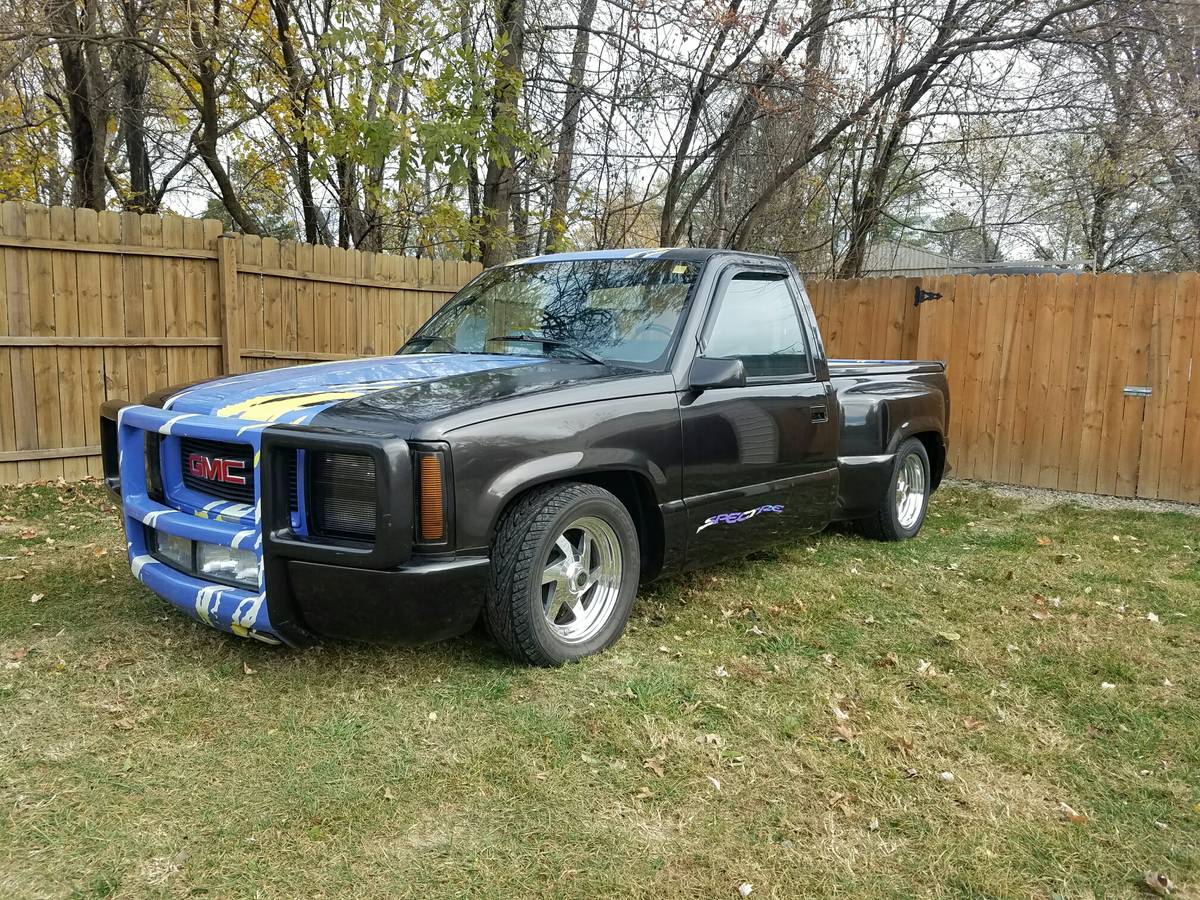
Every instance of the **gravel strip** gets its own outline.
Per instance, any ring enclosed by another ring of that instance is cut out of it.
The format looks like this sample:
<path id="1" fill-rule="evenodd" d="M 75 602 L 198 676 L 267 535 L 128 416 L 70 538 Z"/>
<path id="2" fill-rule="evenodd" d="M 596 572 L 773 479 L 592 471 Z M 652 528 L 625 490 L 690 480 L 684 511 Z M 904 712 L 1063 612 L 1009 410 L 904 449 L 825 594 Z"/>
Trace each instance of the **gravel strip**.
<path id="1" fill-rule="evenodd" d="M 1070 503 L 1089 508 L 1104 510 L 1148 512 L 1176 512 L 1200 517 L 1200 505 L 1171 501 L 1120 497 L 1038 488 L 1024 486 L 947 478 L 945 484 L 960 487 L 986 489 L 1000 496 L 1021 500 L 1034 509 L 1041 509 L 1061 503 Z"/>

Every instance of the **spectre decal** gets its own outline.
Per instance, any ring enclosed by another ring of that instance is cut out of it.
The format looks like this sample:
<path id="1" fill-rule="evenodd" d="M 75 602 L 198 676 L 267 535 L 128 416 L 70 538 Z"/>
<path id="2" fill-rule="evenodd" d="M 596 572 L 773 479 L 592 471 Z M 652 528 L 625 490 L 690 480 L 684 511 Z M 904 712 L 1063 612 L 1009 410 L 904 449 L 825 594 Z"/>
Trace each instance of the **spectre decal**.
<path id="1" fill-rule="evenodd" d="M 774 513 L 783 513 L 784 505 L 774 504 L 767 504 L 747 511 L 723 513 L 708 517 L 703 524 L 698 527 L 696 534 L 711 526 L 721 524 L 739 524 L 761 514 Z"/>

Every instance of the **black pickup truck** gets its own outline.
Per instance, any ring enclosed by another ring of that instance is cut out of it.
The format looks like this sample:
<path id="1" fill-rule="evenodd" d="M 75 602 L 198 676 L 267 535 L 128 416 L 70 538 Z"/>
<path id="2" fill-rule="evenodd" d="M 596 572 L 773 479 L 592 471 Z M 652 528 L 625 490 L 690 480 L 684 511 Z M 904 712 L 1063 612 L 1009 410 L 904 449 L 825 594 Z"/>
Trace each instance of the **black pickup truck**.
<path id="1" fill-rule="evenodd" d="M 498 642 L 519 661 L 550 666 L 601 651 L 622 634 L 639 584 L 817 531 L 833 521 L 856 521 L 869 536 L 893 541 L 916 536 L 945 468 L 949 394 L 941 362 L 829 361 L 800 277 L 780 259 L 721 250 L 670 249 L 570 253 L 525 260 L 486 271 L 461 290 L 393 356 L 332 362 L 230 376 L 158 392 L 137 405 L 110 401 L 100 413 L 106 482 L 121 502 L 132 571 L 153 591 L 206 624 L 259 640 L 305 646 L 324 638 L 408 642 L 450 637 L 482 621 Z"/>

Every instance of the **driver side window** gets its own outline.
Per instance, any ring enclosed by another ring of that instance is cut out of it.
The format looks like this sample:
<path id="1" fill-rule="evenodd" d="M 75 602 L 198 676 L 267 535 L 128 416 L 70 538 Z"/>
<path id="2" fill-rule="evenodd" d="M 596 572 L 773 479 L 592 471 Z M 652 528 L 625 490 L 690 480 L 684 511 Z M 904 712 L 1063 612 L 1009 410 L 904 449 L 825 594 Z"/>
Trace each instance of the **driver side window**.
<path id="1" fill-rule="evenodd" d="M 704 357 L 722 359 L 741 358 L 748 377 L 785 377 L 810 374 L 811 368 L 807 346 L 785 275 L 776 273 L 743 272 L 727 282 L 721 295 L 704 351 Z"/>

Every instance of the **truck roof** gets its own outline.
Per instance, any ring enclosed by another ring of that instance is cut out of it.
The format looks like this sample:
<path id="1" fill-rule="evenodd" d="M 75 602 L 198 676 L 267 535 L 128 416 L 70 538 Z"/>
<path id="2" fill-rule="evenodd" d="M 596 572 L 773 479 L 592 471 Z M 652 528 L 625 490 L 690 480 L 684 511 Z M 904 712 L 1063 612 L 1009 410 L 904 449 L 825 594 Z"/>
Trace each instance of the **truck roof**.
<path id="1" fill-rule="evenodd" d="M 517 265 L 563 261 L 632 259 L 673 259 L 700 262 L 706 261 L 714 256 L 724 254 L 780 262 L 780 257 L 719 248 L 704 248 L 678 247 L 676 248 L 639 248 L 575 251 L 537 256 L 514 260 L 508 265 Z"/>

